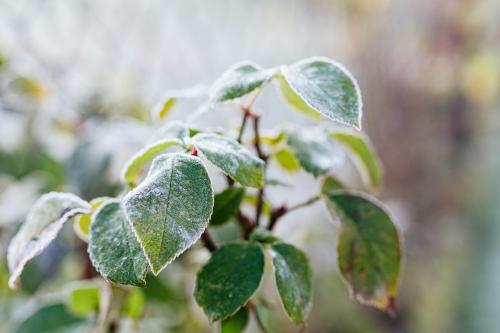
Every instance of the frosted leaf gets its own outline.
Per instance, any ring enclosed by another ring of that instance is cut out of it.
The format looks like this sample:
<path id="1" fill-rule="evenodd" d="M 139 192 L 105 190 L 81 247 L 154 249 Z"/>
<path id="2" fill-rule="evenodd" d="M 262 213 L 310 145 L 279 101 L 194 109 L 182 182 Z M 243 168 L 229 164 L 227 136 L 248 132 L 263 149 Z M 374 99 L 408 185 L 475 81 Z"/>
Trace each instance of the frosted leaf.
<path id="1" fill-rule="evenodd" d="M 148 174 L 144 181 L 138 185 L 135 189 L 127 194 L 123 200 L 126 214 L 143 249 L 153 273 L 158 274 L 164 267 L 198 240 L 208 223 L 213 209 L 213 194 L 209 177 L 205 167 L 199 158 L 180 153 L 160 155 L 154 159 Z"/>
<path id="2" fill-rule="evenodd" d="M 264 161 L 261 160 L 236 141 L 218 134 L 208 133 L 201 133 L 193 136 L 193 143 L 200 154 L 232 178 L 244 186 L 260 188 L 264 185 Z"/>
<path id="3" fill-rule="evenodd" d="M 68 193 L 51 192 L 42 196 L 35 204 L 31 210 L 25 222 L 9 244 L 7 256 L 10 274 L 9 285 L 12 289 L 16 287 L 17 281 L 27 263 L 33 258 L 38 255 L 54 240 L 66 221 L 79 214 L 87 213 L 91 210 L 89 204 L 75 195 Z"/>
<path id="4" fill-rule="evenodd" d="M 288 87 L 292 92 L 293 98 L 287 98 L 286 93 L 284 98 L 294 107 L 306 113 L 314 115 L 315 110 L 330 119 L 345 125 L 361 128 L 362 106 L 362 100 L 360 90 L 356 81 L 346 68 L 340 64 L 330 59 L 321 57 L 312 57 L 286 67 L 281 68 L 282 79 L 288 83 Z"/>

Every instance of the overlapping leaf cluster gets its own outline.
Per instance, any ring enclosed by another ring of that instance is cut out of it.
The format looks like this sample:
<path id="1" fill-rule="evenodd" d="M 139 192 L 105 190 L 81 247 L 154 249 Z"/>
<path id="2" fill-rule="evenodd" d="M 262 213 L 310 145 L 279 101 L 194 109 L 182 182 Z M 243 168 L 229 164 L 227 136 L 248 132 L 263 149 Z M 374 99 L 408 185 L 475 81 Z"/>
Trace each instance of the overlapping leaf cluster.
<path id="1" fill-rule="evenodd" d="M 279 239 L 272 231 L 280 218 L 293 210 L 321 200 L 325 202 L 330 215 L 340 222 L 337 248 L 339 269 L 355 297 L 362 302 L 389 311 L 394 311 L 398 288 L 401 258 L 400 239 L 394 222 L 381 203 L 370 195 L 379 189 L 382 179 L 381 166 L 373 148 L 365 135 L 361 131 L 362 101 L 357 82 L 343 66 L 326 58 L 310 58 L 288 66 L 265 69 L 248 62 L 234 65 L 214 83 L 208 94 L 208 106 L 215 107 L 221 103 L 236 103 L 249 95 L 247 103 L 242 104 L 243 121 L 238 138 L 193 128 L 184 123 L 173 123 L 163 130 L 161 138 L 135 154 L 123 168 L 122 179 L 128 190 L 124 196 L 116 198 L 99 198 L 88 203 L 72 194 L 54 193 L 43 196 L 33 209 L 24 225 L 9 246 L 9 267 L 12 273 L 10 284 L 14 288 L 25 264 L 44 250 L 55 237 L 65 222 L 76 216 L 75 226 L 78 236 L 87 241 L 90 260 L 102 277 L 113 283 L 144 287 L 147 273 L 159 274 L 166 266 L 200 239 L 213 254 L 197 275 L 195 298 L 211 322 L 222 320 L 222 332 L 241 332 L 245 329 L 249 309 L 259 311 L 251 301 L 258 289 L 264 273 L 266 253 L 271 257 L 277 288 L 285 311 L 293 323 L 300 324 L 305 322 L 312 309 L 313 273 L 306 254 L 298 248 Z M 252 110 L 252 104 L 259 91 L 272 82 L 291 108 L 317 119 L 323 116 L 343 126 L 342 130 L 320 127 L 283 128 L 272 135 L 263 135 L 259 131 L 259 115 Z M 266 166 L 274 161 L 287 172 L 304 171 L 322 180 L 316 196 L 299 205 L 274 207 L 266 200 L 264 189 L 273 182 L 265 177 Z M 213 241 L 208 230 L 235 220 L 242 228 L 242 238 L 240 242 L 217 245 Z M 367 194 L 351 188 L 336 178 L 336 171 L 344 167 L 345 158 L 350 158 L 360 174 Z M 206 166 L 207 161 L 228 177 L 228 187 L 215 195 Z M 189 97 L 192 93 L 170 92 L 157 109 L 159 118 L 164 118 L 179 98 Z M 241 142 L 247 121 L 254 121 L 253 152 Z M 256 213 L 254 218 L 244 214 L 240 208 L 245 201 L 254 203 Z M 257 189 L 257 195 L 248 194 L 247 188 Z M 267 224 L 262 223 L 262 215 L 267 215 Z"/>

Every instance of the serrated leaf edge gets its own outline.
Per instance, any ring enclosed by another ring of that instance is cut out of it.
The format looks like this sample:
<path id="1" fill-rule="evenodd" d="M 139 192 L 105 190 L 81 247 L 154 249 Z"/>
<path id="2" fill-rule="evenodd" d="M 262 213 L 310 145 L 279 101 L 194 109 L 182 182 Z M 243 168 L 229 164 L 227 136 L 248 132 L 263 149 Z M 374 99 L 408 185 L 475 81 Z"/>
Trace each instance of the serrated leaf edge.
<path id="1" fill-rule="evenodd" d="M 95 218 L 96 215 L 109 204 L 113 203 L 117 203 L 119 204 L 121 209 L 123 210 L 124 216 L 126 216 L 125 212 L 125 208 L 123 206 L 121 201 L 120 200 L 111 198 L 110 200 L 107 200 L 103 202 L 101 206 L 100 206 L 92 213 L 91 220 L 91 226 L 94 222 Z M 103 278 L 105 280 L 111 283 L 117 283 L 113 281 L 112 281 L 106 277 L 103 273 L 102 269 L 102 265 L 98 264 L 94 265 L 95 259 L 94 261 L 94 256 L 91 254 L 89 245 L 88 247 L 87 245 L 87 254 L 88 254 L 90 259 L 91 259 L 92 264 L 96 270 Z M 137 285 L 142 287 L 146 286 L 146 281 L 147 269 L 141 278 L 141 281 L 144 283 L 140 285 Z M 89 239 L 90 237 L 91 229 L 89 229 Z M 126 219 L 128 223 L 128 218 L 126 218 Z"/>
<path id="2" fill-rule="evenodd" d="M 135 229 L 133 224 L 128 215 L 124 207 L 125 215 L 127 220 L 131 226 L 133 232 L 142 249 L 147 261 L 153 275 L 158 276 L 162 270 L 163 270 L 173 261 L 179 256 L 190 248 L 199 240 L 201 236 L 208 226 L 211 216 L 213 212 L 214 200 L 213 201 L 214 195 L 213 187 L 211 185 L 210 187 L 212 195 L 212 201 L 209 217 L 205 224 L 205 228 L 200 232 L 195 235 L 192 242 L 188 244 L 184 250 L 178 252 L 158 270 L 154 269 L 149 257 L 140 238 Z M 211 184 L 211 181 L 205 164 L 202 159 L 198 157 L 180 153 L 173 153 L 176 154 L 181 154 L 194 159 L 199 160 L 206 172 Z M 127 193 L 126 197 L 137 190 L 137 188 Z"/>

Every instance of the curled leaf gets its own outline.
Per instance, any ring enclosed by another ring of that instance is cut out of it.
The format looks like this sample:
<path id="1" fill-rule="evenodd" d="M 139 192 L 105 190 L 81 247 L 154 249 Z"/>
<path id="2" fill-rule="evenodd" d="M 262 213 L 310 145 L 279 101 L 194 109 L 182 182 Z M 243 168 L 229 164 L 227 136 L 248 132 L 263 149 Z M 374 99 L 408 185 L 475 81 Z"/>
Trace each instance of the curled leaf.
<path id="1" fill-rule="evenodd" d="M 169 138 L 157 141 L 147 146 L 137 153 L 128 161 L 123 169 L 121 179 L 122 177 L 123 182 L 129 184 L 130 187 L 135 187 L 138 183 L 140 174 L 145 165 L 151 161 L 152 159 L 165 150 L 173 146 L 182 146 L 182 140 L 175 138 Z"/>
<path id="2" fill-rule="evenodd" d="M 66 221 L 77 215 L 90 212 L 90 207 L 87 202 L 72 194 L 66 193 L 51 192 L 42 196 L 35 204 L 29 213 L 27 219 L 9 245 L 7 253 L 8 264 L 11 275 L 9 281 L 9 286 L 14 289 L 17 285 L 17 281 L 27 263 L 42 252 L 56 237 Z"/>

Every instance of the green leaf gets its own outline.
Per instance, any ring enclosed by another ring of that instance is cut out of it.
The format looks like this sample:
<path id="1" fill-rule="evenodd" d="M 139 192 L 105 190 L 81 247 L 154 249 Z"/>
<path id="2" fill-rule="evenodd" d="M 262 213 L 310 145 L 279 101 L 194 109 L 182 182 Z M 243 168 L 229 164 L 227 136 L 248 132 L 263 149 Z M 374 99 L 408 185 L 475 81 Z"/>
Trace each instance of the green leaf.
<path id="1" fill-rule="evenodd" d="M 146 299 L 144 293 L 141 289 L 134 289 L 128 294 L 124 309 L 125 314 L 129 317 L 135 320 L 139 319 L 143 316 L 144 310 L 146 303 Z"/>
<path id="2" fill-rule="evenodd" d="M 121 177 L 123 182 L 129 184 L 130 187 L 135 187 L 138 183 L 140 174 L 143 169 L 147 163 L 149 163 L 152 159 L 165 150 L 173 146 L 182 146 L 182 141 L 176 138 L 169 138 L 167 139 L 160 140 L 144 148 L 133 156 L 126 164 L 122 171 L 122 175 Z"/>
<path id="3" fill-rule="evenodd" d="M 123 201 L 127 215 L 143 248 L 153 273 L 156 275 L 173 260 L 197 241 L 208 224 L 213 208 L 213 194 L 209 177 L 205 167 L 199 158 L 180 153 L 161 155 L 155 158 L 147 176 L 141 184 L 132 191 L 127 194 Z"/>
<path id="4" fill-rule="evenodd" d="M 54 240 L 66 221 L 79 214 L 87 213 L 91 210 L 89 204 L 73 194 L 52 192 L 42 196 L 36 203 L 31 210 L 25 222 L 9 244 L 7 256 L 10 273 L 9 286 L 12 288 L 16 288 L 18 279 L 27 263 L 33 258 L 38 255 Z"/>
<path id="5" fill-rule="evenodd" d="M 202 307 L 210 322 L 218 320 L 223 320 L 236 313 L 252 296 L 258 288 L 262 278 L 264 267 L 264 255 L 259 245 L 254 243 L 234 243 L 222 245 L 213 255 L 205 266 L 198 272 L 196 285 L 195 296 L 197 303 Z"/>
<path id="6" fill-rule="evenodd" d="M 394 311 L 395 301 L 397 295 L 401 256 L 401 250 L 398 232 L 389 214 L 382 208 L 381 204 L 366 195 L 347 192 L 329 193 L 325 199 L 330 213 L 340 219 L 341 223 L 338 241 L 338 263 L 340 271 L 350 287 L 352 295 L 361 302 L 390 312 Z"/>
<path id="7" fill-rule="evenodd" d="M 363 137 L 364 136 L 348 133 L 338 132 L 332 134 L 332 137 L 340 142 L 347 147 L 348 151 L 353 155 L 354 161 L 360 170 L 362 178 L 367 185 L 373 190 L 375 190 L 379 188 L 382 182 L 382 169 L 381 164 L 373 147 L 367 138 Z"/>
<path id="8" fill-rule="evenodd" d="M 320 113 L 330 119 L 345 125 L 353 126 L 357 128 L 361 128 L 362 104 L 361 94 L 357 83 L 350 73 L 340 64 L 327 58 L 314 57 L 306 59 L 292 65 L 285 67 L 281 70 L 284 80 L 289 84 L 289 88 L 303 101 L 302 105 L 295 103 L 289 103 L 294 107 L 298 108 L 307 113 L 311 113 L 311 109 Z M 308 108 L 304 107 L 303 104 L 307 104 Z"/>
<path id="9" fill-rule="evenodd" d="M 242 333 L 245 329 L 248 323 L 249 316 L 248 311 L 245 307 L 242 307 L 237 313 L 230 317 L 222 321 L 221 326 L 221 333 Z"/>
<path id="10" fill-rule="evenodd" d="M 300 163 L 297 158 L 289 148 L 284 148 L 280 150 L 274 155 L 274 157 L 279 166 L 284 170 L 288 172 L 296 172 L 300 170 Z"/>
<path id="11" fill-rule="evenodd" d="M 15 332 L 18 333 L 66 333 L 85 332 L 82 326 L 87 326 L 86 332 L 89 332 L 91 326 L 87 324 L 85 319 L 74 315 L 67 311 L 65 305 L 61 303 L 54 304 L 50 304 L 40 308 L 33 314 L 21 323 Z"/>
<path id="12" fill-rule="evenodd" d="M 216 80 L 210 90 L 209 97 L 212 103 L 218 103 L 236 99 L 248 94 L 261 86 L 272 78 L 276 70 L 272 69 L 268 70 L 263 70 L 253 63 L 247 62 L 242 62 L 230 67 L 227 71 L 222 74 L 220 78 Z"/>
<path id="13" fill-rule="evenodd" d="M 271 324 L 272 320 L 272 313 L 271 315 L 272 310 L 269 305 L 259 302 L 255 302 L 254 305 L 256 318 L 260 329 L 265 333 L 269 333 L 274 332 L 274 331 Z"/>
<path id="14" fill-rule="evenodd" d="M 298 324 L 302 323 L 306 320 L 310 313 L 312 305 L 312 272 L 306 255 L 292 245 L 279 242 L 271 245 L 270 248 L 273 259 L 273 264 L 275 272 L 275 277 L 281 300 L 286 312 L 294 324 Z"/>
<path id="15" fill-rule="evenodd" d="M 88 242 L 88 236 L 90 228 L 92 214 L 103 204 L 107 201 L 113 199 L 109 197 L 100 197 L 94 199 L 90 201 L 90 207 L 91 211 L 87 214 L 83 214 L 79 215 L 74 218 L 74 230 L 77 236 L 83 241 Z"/>
<path id="16" fill-rule="evenodd" d="M 336 178 L 332 176 L 326 176 L 323 180 L 322 182 L 320 191 L 322 195 L 327 195 L 333 192 L 337 192 L 340 190 L 346 189 L 344 185 Z"/>
<path id="17" fill-rule="evenodd" d="M 292 108 L 309 116 L 317 120 L 321 119 L 321 114 L 319 113 L 305 102 L 291 87 L 283 75 L 279 75 L 279 88 L 282 95 L 285 100 Z"/>
<path id="18" fill-rule="evenodd" d="M 264 183 L 264 162 L 234 140 L 217 134 L 209 133 L 201 133 L 193 136 L 193 144 L 200 153 L 204 157 L 232 178 L 244 186 L 259 188 L 263 187 Z"/>
<path id="19" fill-rule="evenodd" d="M 72 289 L 70 295 L 69 304 L 69 308 L 72 313 L 76 315 L 83 316 L 89 315 L 97 312 L 99 308 L 100 296 L 100 287 L 97 283 L 93 282 L 78 282 Z"/>
<path id="20" fill-rule="evenodd" d="M 289 183 L 285 182 L 279 179 L 273 178 L 267 178 L 265 182 L 266 186 L 285 187 L 289 188 L 294 187 Z"/>
<path id="21" fill-rule="evenodd" d="M 279 241 L 279 238 L 275 236 L 272 232 L 266 229 L 258 227 L 255 227 L 250 236 L 250 241 L 257 242 L 265 244 L 271 244 L 275 242 Z"/>
<path id="22" fill-rule="evenodd" d="M 345 153 L 338 143 L 331 139 L 324 129 L 313 127 L 290 131 L 288 135 L 288 144 L 291 150 L 295 155 L 304 169 L 306 171 L 317 177 L 326 173 L 335 167 L 341 166 L 345 159 Z"/>
<path id="23" fill-rule="evenodd" d="M 240 208 L 241 203 L 245 195 L 245 191 L 244 188 L 238 187 L 231 187 L 221 192 L 216 194 L 214 198 L 214 206 L 212 215 L 210 221 L 210 226 L 218 226 L 224 224 L 230 220 L 237 213 Z"/>
<path id="24" fill-rule="evenodd" d="M 145 286 L 145 278 L 148 268 L 147 262 L 142 249 L 134 234 L 133 230 L 120 203 L 115 201 L 111 201 L 106 203 L 93 215 L 90 229 L 90 233 L 88 249 L 90 260 L 98 272 L 106 279 L 115 283 L 126 284 L 141 286 Z"/>

